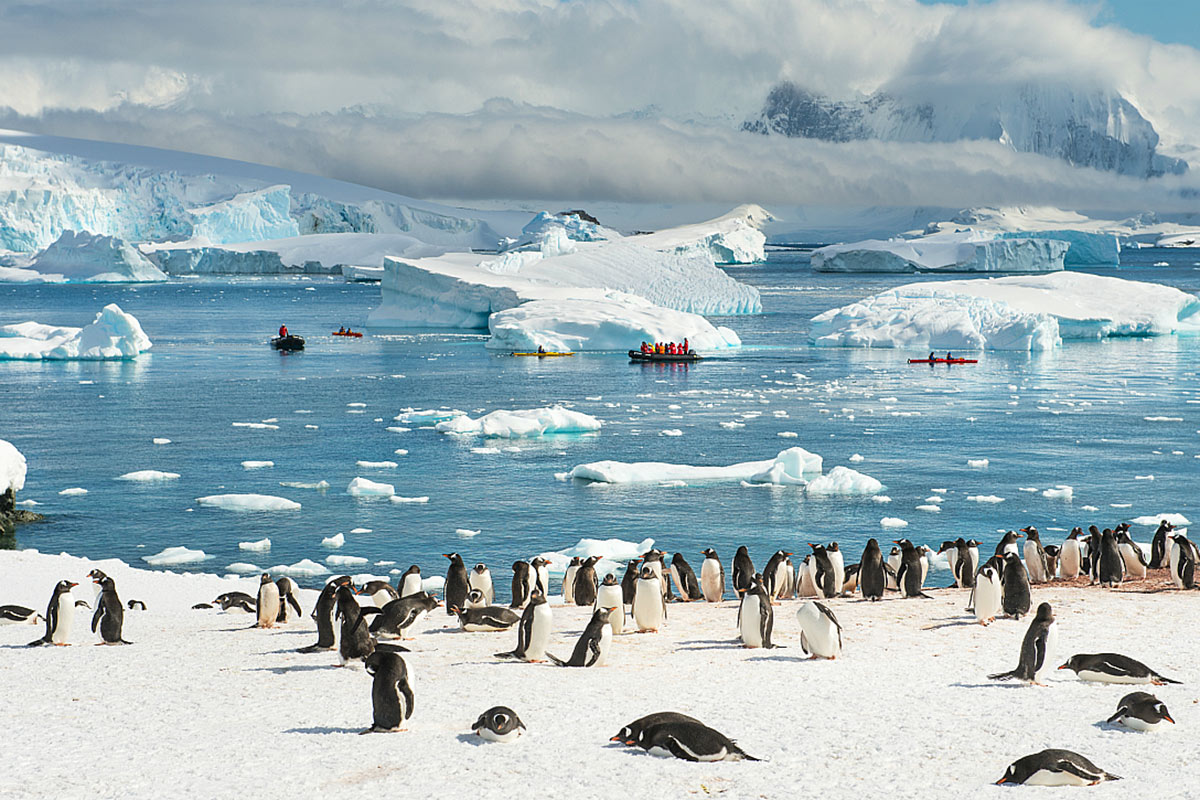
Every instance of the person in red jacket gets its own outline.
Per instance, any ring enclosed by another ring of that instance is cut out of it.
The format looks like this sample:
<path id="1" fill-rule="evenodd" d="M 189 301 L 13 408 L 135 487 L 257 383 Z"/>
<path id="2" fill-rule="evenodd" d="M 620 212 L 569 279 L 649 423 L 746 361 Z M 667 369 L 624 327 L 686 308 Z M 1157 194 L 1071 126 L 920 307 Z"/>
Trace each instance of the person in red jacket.
<path id="1" fill-rule="evenodd" d="M 689 340 L 685 337 L 683 344 L 683 352 L 686 356 L 690 351 L 689 346 Z"/>
<path id="2" fill-rule="evenodd" d="M 288 330 L 286 325 L 281 325 L 279 329 L 279 338 L 286 338 L 288 335 Z"/>

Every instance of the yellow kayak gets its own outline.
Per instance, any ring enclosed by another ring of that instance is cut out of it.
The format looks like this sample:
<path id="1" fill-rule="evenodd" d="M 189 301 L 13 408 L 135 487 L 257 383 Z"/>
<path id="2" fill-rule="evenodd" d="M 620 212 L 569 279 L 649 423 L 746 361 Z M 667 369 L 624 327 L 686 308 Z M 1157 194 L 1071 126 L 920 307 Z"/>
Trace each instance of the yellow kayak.
<path id="1" fill-rule="evenodd" d="M 567 357 L 574 356 L 575 352 L 513 352 L 511 356 L 528 357 Z"/>

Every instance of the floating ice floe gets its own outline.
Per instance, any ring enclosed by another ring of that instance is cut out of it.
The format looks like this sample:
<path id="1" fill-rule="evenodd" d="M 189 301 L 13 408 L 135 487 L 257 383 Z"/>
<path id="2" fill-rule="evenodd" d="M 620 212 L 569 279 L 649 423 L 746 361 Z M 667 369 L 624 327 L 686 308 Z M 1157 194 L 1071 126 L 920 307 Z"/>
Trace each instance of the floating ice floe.
<path id="1" fill-rule="evenodd" d="M 981 459 L 967 459 L 967 467 L 980 469 L 989 467 L 989 460 L 985 458 Z"/>
<path id="2" fill-rule="evenodd" d="M 475 419 L 464 414 L 438 423 L 433 427 L 441 433 L 463 435 L 479 435 L 492 438 L 520 438 L 556 434 L 569 434 L 590 433 L 600 430 L 602 423 L 596 417 L 557 406 L 519 410 L 497 410 Z"/>
<path id="3" fill-rule="evenodd" d="M 126 360 L 135 358 L 153 346 L 137 320 L 114 303 L 104 307 L 90 324 L 82 328 L 52 326 L 28 322 L 0 326 L 0 360 Z"/>
<path id="4" fill-rule="evenodd" d="M 934 513 L 937 513 L 941 511 L 941 507 L 937 505 L 933 504 L 923 504 L 915 506 L 915 509 L 919 511 Z"/>
<path id="5" fill-rule="evenodd" d="M 356 477 L 349 484 L 347 488 L 347 493 L 354 496 L 363 497 L 389 497 L 395 494 L 395 489 L 393 485 L 384 483 L 376 482 L 360 477 Z"/>
<path id="6" fill-rule="evenodd" d="M 404 456 L 409 454 L 409 450 L 401 448 L 394 450 L 394 455 Z"/>
<path id="7" fill-rule="evenodd" d="M 850 456 L 847 460 L 853 463 L 859 463 L 865 460 L 863 456 L 859 454 L 855 453 Z"/>
<path id="8" fill-rule="evenodd" d="M 653 548 L 655 540 L 650 537 L 639 542 L 633 542 L 614 538 L 605 540 L 585 538 L 578 541 L 574 546 L 562 550 L 539 553 L 540 557 L 549 561 L 548 571 L 553 575 L 560 576 L 564 574 L 572 558 L 577 557 L 584 559 L 594 556 L 602 556 L 595 568 L 599 577 L 617 571 L 626 561 L 640 556 Z"/>
<path id="9" fill-rule="evenodd" d="M 149 556 L 143 556 L 142 560 L 153 566 L 170 566 L 194 563 L 198 563 L 213 558 L 201 550 L 180 546 L 166 548 L 157 554 Z"/>
<path id="10" fill-rule="evenodd" d="M 372 529 L 360 527 L 356 527 L 349 532 L 352 534 L 364 534 L 373 532 Z"/>
<path id="11" fill-rule="evenodd" d="M 1070 502 L 1073 498 L 1073 487 L 1066 485 L 1058 485 L 1054 488 L 1042 491 L 1042 496 L 1051 499 L 1057 499 Z"/>
<path id="12" fill-rule="evenodd" d="M 136 482 L 159 482 L 179 479 L 181 474 L 177 473 L 155 470 L 140 470 L 122 474 L 115 479 L 118 480 Z"/>
<path id="13" fill-rule="evenodd" d="M 76 496 L 82 496 L 87 494 L 89 490 L 79 487 L 74 487 L 62 490 L 57 493 L 61 496 L 69 497 Z"/>
<path id="14" fill-rule="evenodd" d="M 898 528 L 907 527 L 909 523 L 903 519 L 892 517 L 885 517 L 880 520 L 880 526 L 886 528 Z"/>
<path id="15" fill-rule="evenodd" d="M 472 538 L 478 535 L 482 532 L 480 529 L 473 529 L 459 528 L 455 530 L 455 534 L 463 538 Z"/>
<path id="16" fill-rule="evenodd" d="M 640 483 L 656 483 L 674 480 L 693 482 L 746 481 L 762 483 L 805 485 L 808 477 L 819 475 L 822 468 L 822 458 L 798 446 L 780 452 L 775 458 L 770 460 L 740 463 L 728 466 L 699 466 L 681 465 L 658 462 L 636 462 L 600 461 L 576 466 L 564 475 L 568 478 L 597 482 L 625 484 Z"/>
<path id="17" fill-rule="evenodd" d="M 814 317 L 809 336 L 817 346 L 847 346 L 947 350 L 1049 350 L 1067 339 L 1095 339 L 1112 336 L 1187 334 L 1200 333 L 1200 298 L 1164 285 L 1066 271 L 1042 276 L 910 283 Z"/>
<path id="18" fill-rule="evenodd" d="M 172 440 L 168 438 L 156 437 L 152 439 L 152 443 L 156 445 L 164 445 L 172 443 Z"/>
<path id="19" fill-rule="evenodd" d="M 315 482 L 283 481 L 278 485 L 288 488 L 308 489 L 317 490 L 323 490 L 328 489 L 330 485 L 327 481 L 322 480 Z"/>
<path id="20" fill-rule="evenodd" d="M 234 427 L 262 430 L 278 430 L 279 426 L 275 424 L 262 422 L 234 422 L 230 424 Z"/>
<path id="21" fill-rule="evenodd" d="M 1181 513 L 1161 513 L 1160 514 L 1146 515 L 1140 516 L 1131 520 L 1131 523 L 1142 526 L 1157 526 L 1160 522 L 1164 520 L 1177 527 L 1185 527 L 1191 524 L 1189 519 Z"/>
<path id="22" fill-rule="evenodd" d="M 396 416 L 393 420 L 411 425 L 433 425 L 465 414 L 466 412 L 455 409 L 437 409 L 421 410 L 407 409 Z M 396 431 L 395 427 L 387 430 Z"/>
<path id="23" fill-rule="evenodd" d="M 322 546 L 335 549 L 343 546 L 345 542 L 345 536 L 341 532 L 333 536 L 323 538 L 321 542 Z"/>
<path id="24" fill-rule="evenodd" d="M 225 569 L 229 572 L 241 575 L 246 574 L 254 574 L 263 572 L 257 565 L 245 562 L 235 562 L 228 565 Z"/>
<path id="25" fill-rule="evenodd" d="M 365 469 L 393 469 L 398 466 L 397 462 L 391 461 L 370 461 L 360 460 L 356 462 L 356 466 Z"/>
<path id="26" fill-rule="evenodd" d="M 362 557 L 342 555 L 330 555 L 325 558 L 325 562 L 331 566 L 355 566 L 369 564 L 369 559 Z"/>
<path id="27" fill-rule="evenodd" d="M 683 435 L 683 431 L 680 429 L 666 429 L 659 431 L 659 436 L 675 437 L 679 437 Z"/>
<path id="28" fill-rule="evenodd" d="M 304 559 L 292 565 L 279 565 L 271 567 L 267 570 L 272 576 L 313 577 L 329 574 L 329 569 L 317 562 L 308 559 Z"/>
<path id="29" fill-rule="evenodd" d="M 301 504 L 283 497 L 268 495 L 248 493 L 228 493 L 197 498 L 196 501 L 199 505 L 240 512 L 260 512 L 291 511 L 301 509 Z"/>
<path id="30" fill-rule="evenodd" d="M 994 495 L 967 495 L 966 500 L 979 503 L 994 504 L 1004 502 L 1005 498 Z"/>
<path id="31" fill-rule="evenodd" d="M 418 496 L 410 497 L 394 495 L 389 498 L 391 502 L 399 504 L 423 504 L 428 503 L 430 499 L 429 496 Z"/>
<path id="32" fill-rule="evenodd" d="M 269 460 L 247 460 L 240 463 L 242 467 L 247 470 L 269 468 L 274 467 L 274 462 Z"/>
<path id="33" fill-rule="evenodd" d="M 810 495 L 831 495 L 844 496 L 875 495 L 882 491 L 884 487 L 877 479 L 859 472 L 850 468 L 838 465 L 834 467 L 827 473 L 814 478 L 809 481 L 806 491 Z"/>
<path id="34" fill-rule="evenodd" d="M 249 551 L 262 552 L 269 551 L 272 545 L 270 538 L 265 538 L 255 541 L 238 543 L 239 549 Z"/>

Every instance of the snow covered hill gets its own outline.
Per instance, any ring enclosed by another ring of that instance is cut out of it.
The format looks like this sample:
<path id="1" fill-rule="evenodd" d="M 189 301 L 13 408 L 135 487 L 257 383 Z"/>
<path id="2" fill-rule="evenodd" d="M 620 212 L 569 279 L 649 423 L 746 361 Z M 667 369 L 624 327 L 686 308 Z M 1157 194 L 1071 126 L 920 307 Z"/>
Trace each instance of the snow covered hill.
<path id="1" fill-rule="evenodd" d="M 1188 163 L 1158 153 L 1159 136 L 1149 121 L 1120 93 L 1100 90 L 1082 91 L 1066 86 L 1024 84 L 991 93 L 947 94 L 934 99 L 912 98 L 879 92 L 860 100 L 838 101 L 809 91 L 787 81 L 772 88 L 759 116 L 742 124 L 746 131 L 840 142 L 873 139 L 906 142 L 949 142 L 963 140 L 997 141 L 1017 151 L 1057 157 L 1071 164 L 1140 177 L 1184 173 Z"/>

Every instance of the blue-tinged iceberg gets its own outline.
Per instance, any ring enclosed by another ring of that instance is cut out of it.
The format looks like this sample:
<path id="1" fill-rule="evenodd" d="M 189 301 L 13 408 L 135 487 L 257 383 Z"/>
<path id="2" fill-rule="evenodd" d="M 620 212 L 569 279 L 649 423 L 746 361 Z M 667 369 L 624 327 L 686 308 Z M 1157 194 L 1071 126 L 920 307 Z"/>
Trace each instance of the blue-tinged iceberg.
<path id="1" fill-rule="evenodd" d="M 44 325 L 33 321 L 0 326 L 0 360 L 120 360 L 133 359 L 153 346 L 138 320 L 115 304 L 109 304 L 102 309 L 92 323 L 82 328 Z"/>
<path id="2" fill-rule="evenodd" d="M 33 256 L 9 255 L 5 260 L 8 266 L 0 266 L 0 281 L 9 282 L 81 283 L 146 282 L 164 281 L 168 277 L 134 246 L 115 237 L 68 230 L 46 248 Z"/>
<path id="3" fill-rule="evenodd" d="M 443 248 L 426 244 L 406 234 L 355 233 L 328 233 L 232 244 L 214 245 L 189 241 L 142 245 L 142 250 L 169 275 L 254 274 L 344 274 L 357 270 L 374 271 L 373 280 L 382 278 L 382 265 L 385 257 L 414 257 L 438 255 L 444 252 Z"/>
<path id="4" fill-rule="evenodd" d="M 811 261 L 813 270 L 820 272 L 867 272 L 884 273 L 965 272 L 1042 273 L 1062 270 L 1069 243 L 1053 239 L 1026 237 L 1001 238 L 965 232 L 929 236 L 912 239 L 872 240 L 824 247 L 813 251 Z"/>

